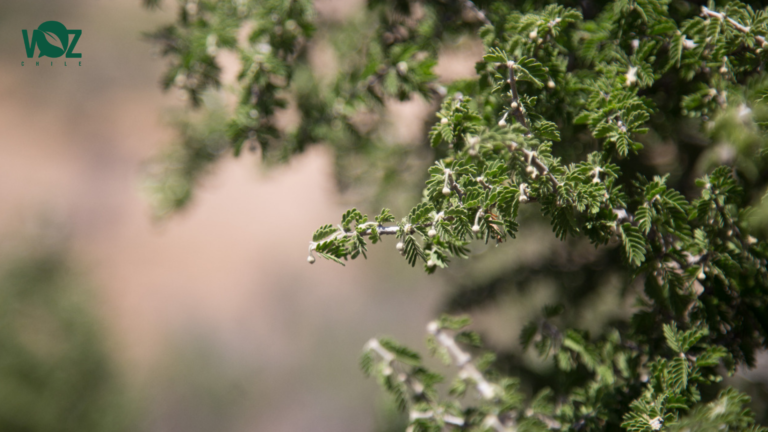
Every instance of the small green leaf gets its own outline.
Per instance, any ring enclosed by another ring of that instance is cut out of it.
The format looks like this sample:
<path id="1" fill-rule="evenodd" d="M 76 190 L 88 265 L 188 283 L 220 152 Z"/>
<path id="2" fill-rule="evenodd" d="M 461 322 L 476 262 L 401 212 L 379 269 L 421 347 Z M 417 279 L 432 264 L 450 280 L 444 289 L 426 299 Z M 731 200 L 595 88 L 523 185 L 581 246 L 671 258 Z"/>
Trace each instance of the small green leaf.
<path id="1" fill-rule="evenodd" d="M 328 237 L 334 233 L 338 231 L 338 227 L 329 224 L 321 227 L 313 234 L 313 241 L 316 242 L 320 241 Z"/>

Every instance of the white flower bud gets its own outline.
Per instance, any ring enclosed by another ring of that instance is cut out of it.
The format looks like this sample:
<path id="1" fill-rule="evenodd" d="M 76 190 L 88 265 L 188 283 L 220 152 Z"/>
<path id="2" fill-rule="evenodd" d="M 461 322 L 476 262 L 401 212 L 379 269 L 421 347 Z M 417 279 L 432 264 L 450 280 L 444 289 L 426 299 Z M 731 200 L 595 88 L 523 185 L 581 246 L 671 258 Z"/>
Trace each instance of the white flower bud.
<path id="1" fill-rule="evenodd" d="M 518 109 L 519 105 L 517 102 L 512 102 L 510 106 L 513 111 Z"/>
<path id="2" fill-rule="evenodd" d="M 310 264 L 314 264 L 316 260 L 314 256 L 311 255 L 307 257 L 307 262 Z"/>
<path id="3" fill-rule="evenodd" d="M 442 190 L 442 193 L 446 196 L 450 195 L 451 193 L 451 192 L 450 188 L 446 187 L 445 186 Z"/>
<path id="4" fill-rule="evenodd" d="M 728 71 L 727 67 L 724 65 L 719 68 L 719 72 L 722 74 L 726 74 Z"/>
<path id="5" fill-rule="evenodd" d="M 537 30 L 538 29 L 535 29 L 529 33 L 529 39 L 533 40 L 537 38 L 538 35 Z"/>
<path id="6" fill-rule="evenodd" d="M 431 321 L 427 326 L 427 331 L 431 334 L 436 334 L 440 329 L 439 323 L 436 321 Z"/>
<path id="7" fill-rule="evenodd" d="M 468 150 L 468 154 L 471 156 L 477 156 L 478 153 L 476 148 L 471 148 Z"/>
<path id="8" fill-rule="evenodd" d="M 450 121 L 446 118 L 442 118 L 440 121 L 441 124 L 448 124 L 449 122 Z"/>
<path id="9" fill-rule="evenodd" d="M 656 431 L 660 430 L 663 424 L 663 419 L 660 417 L 655 417 L 654 419 L 650 420 L 650 425 L 653 430 Z"/>
<path id="10" fill-rule="evenodd" d="M 625 75 L 626 79 L 626 86 L 630 86 L 634 85 L 637 81 L 637 76 L 638 68 L 633 66 L 631 67 L 630 67 Z"/>
<path id="11" fill-rule="evenodd" d="M 527 192 L 529 186 L 525 183 L 520 184 L 519 201 L 521 203 L 526 203 L 530 201 L 530 199 Z"/>
<path id="12" fill-rule="evenodd" d="M 404 250 L 404 243 L 401 241 L 396 244 L 396 248 L 398 252 L 403 252 Z"/>
<path id="13" fill-rule="evenodd" d="M 428 232 L 428 236 L 431 238 L 435 238 L 433 237 L 437 236 L 437 231 L 433 228 L 431 228 Z"/>
<path id="14" fill-rule="evenodd" d="M 554 81 L 553 80 L 549 80 L 547 83 L 547 87 L 551 89 L 554 89 L 556 86 Z"/>
<path id="15" fill-rule="evenodd" d="M 480 232 L 480 228 L 479 225 L 476 224 L 472 226 L 472 229 L 473 233 L 478 234 Z"/>
<path id="16" fill-rule="evenodd" d="M 436 263 L 431 259 L 427 261 L 427 267 L 430 268 L 430 269 L 435 267 L 436 265 Z"/>
<path id="17" fill-rule="evenodd" d="M 503 119 L 502 119 L 498 122 L 498 126 L 503 127 L 507 125 L 506 121 Z"/>
<path id="18" fill-rule="evenodd" d="M 180 72 L 175 76 L 174 83 L 177 87 L 182 87 L 187 83 L 187 79 L 186 75 Z"/>
<path id="19" fill-rule="evenodd" d="M 401 61 L 396 65 L 396 69 L 399 75 L 403 76 L 407 73 L 408 69 L 408 65 L 405 61 Z"/>

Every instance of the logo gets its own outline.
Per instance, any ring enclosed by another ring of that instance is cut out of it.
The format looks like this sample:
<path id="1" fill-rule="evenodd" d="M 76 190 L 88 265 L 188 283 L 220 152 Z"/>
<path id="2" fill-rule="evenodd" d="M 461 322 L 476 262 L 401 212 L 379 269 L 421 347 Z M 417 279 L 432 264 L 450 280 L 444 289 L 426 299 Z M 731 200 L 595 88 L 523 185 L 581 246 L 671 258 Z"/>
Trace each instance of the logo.
<path id="1" fill-rule="evenodd" d="M 57 21 L 48 21 L 41 24 L 37 29 L 33 30 L 31 42 L 26 29 L 22 30 L 27 58 L 33 58 L 36 46 L 39 50 L 39 57 L 59 58 L 63 55 L 67 58 L 81 58 L 83 54 L 74 52 L 75 47 L 82 33 L 82 30 L 67 29 L 63 24 Z M 75 35 L 70 42 L 70 35 Z"/>

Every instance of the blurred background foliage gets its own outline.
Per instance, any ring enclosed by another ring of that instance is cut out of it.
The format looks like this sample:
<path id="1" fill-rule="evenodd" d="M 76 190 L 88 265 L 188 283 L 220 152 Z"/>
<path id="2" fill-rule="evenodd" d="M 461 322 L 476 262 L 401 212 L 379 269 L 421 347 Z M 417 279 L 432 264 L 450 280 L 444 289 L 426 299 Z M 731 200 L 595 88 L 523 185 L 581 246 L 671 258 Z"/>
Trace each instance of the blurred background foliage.
<path id="1" fill-rule="evenodd" d="M 93 313 L 90 290 L 82 279 L 71 267 L 63 253 L 56 250 L 39 250 L 12 256 L 4 256 L 0 271 L 0 390 L 0 429 L 5 431 L 32 432 L 60 431 L 85 432 L 120 432 L 133 430 L 133 414 L 124 383 L 114 360 L 110 354 L 97 318 Z"/>
<path id="2" fill-rule="evenodd" d="M 353 282 L 342 282 L 364 292 L 370 274 L 392 283 L 377 282 L 372 298 L 360 316 L 378 316 L 362 325 L 347 346 L 332 344 L 337 334 L 343 334 L 348 323 L 323 310 L 325 338 L 288 339 L 287 346 L 305 345 L 298 380 L 318 380 L 308 388 L 268 376 L 278 367 L 266 365 L 260 373 L 219 353 L 233 350 L 213 337 L 196 334 L 192 341 L 169 345 L 163 361 L 151 375 L 152 386 L 137 382 L 126 383 L 103 332 L 106 319 L 95 310 L 87 278 L 72 269 L 69 249 L 3 256 L 0 310 L 0 429 L 12 431 L 82 431 L 155 430 L 162 431 L 251 430 L 248 411 L 259 405 L 288 418 L 306 403 L 318 430 L 403 430 L 404 419 L 373 383 L 357 384 L 364 379 L 354 367 L 360 346 L 377 331 L 386 331 L 412 346 L 422 347 L 415 322 L 442 312 L 470 312 L 489 349 L 499 352 L 496 367 L 505 374 L 519 376 L 528 393 L 544 385 L 569 385 L 552 381 L 552 365 L 522 351 L 517 341 L 521 328 L 545 305 L 560 302 L 567 305 L 561 324 L 598 332 L 604 325 L 621 323 L 633 311 L 635 291 L 621 292 L 630 275 L 615 270 L 619 255 L 575 239 L 562 243 L 555 239 L 547 222 L 532 209 L 522 209 L 520 238 L 493 254 L 493 247 L 474 245 L 474 259 L 425 281 L 407 274 L 411 269 L 397 260 L 393 241 L 374 260 Z M 449 2 L 433 7 L 397 2 L 403 9 L 402 16 L 387 16 L 374 0 L 367 9 L 349 3 L 350 14 L 321 13 L 313 17 L 312 40 L 297 53 L 289 91 L 284 81 L 266 82 L 285 103 L 273 113 L 234 109 L 243 91 L 231 74 L 242 63 L 229 47 L 244 36 L 229 22 L 222 22 L 218 51 L 211 50 L 207 35 L 196 40 L 201 56 L 190 58 L 187 65 L 210 64 L 194 82 L 171 67 L 161 81 L 174 95 L 198 102 L 196 110 L 174 107 L 165 118 L 176 128 L 175 144 L 150 152 L 156 156 L 143 159 L 143 185 L 153 201 L 156 216 L 167 217 L 192 204 L 201 186 L 215 179 L 216 166 L 232 156 L 231 140 L 244 126 L 268 117 L 275 136 L 243 137 L 241 152 L 255 151 L 273 168 L 318 143 L 330 147 L 335 183 L 346 194 L 341 199 L 375 213 L 385 201 L 398 215 L 418 201 L 428 166 L 441 154 L 430 148 L 426 132 L 435 119 L 441 88 L 456 78 L 473 77 L 474 63 L 480 59 L 477 17 Z M 764 136 L 740 126 L 738 107 L 711 121 L 712 140 L 696 132 L 700 126 L 677 111 L 654 126 L 677 128 L 681 146 L 651 135 L 643 137 L 644 163 L 621 169 L 651 175 L 672 170 L 671 185 L 690 195 L 696 191 L 691 180 L 715 165 L 734 162 L 754 185 L 765 185 L 764 161 L 745 157 L 756 145 L 765 149 Z M 437 86 L 408 101 L 401 100 L 401 84 L 362 91 L 353 85 L 366 68 L 377 71 L 384 54 L 379 40 L 409 36 L 429 55 L 405 60 L 410 70 L 426 67 L 429 59 L 437 61 Z M 0 3 L 0 20 L 14 41 L 20 28 L 34 28 L 41 20 L 29 10 L 45 10 L 75 28 L 85 28 L 83 47 L 96 51 L 91 35 L 122 22 L 120 14 L 106 18 L 84 14 L 96 6 L 85 0 L 76 7 L 42 1 L 14 1 Z M 356 308 L 348 296 L 331 297 L 326 304 L 305 295 L 311 279 L 295 281 L 288 277 L 270 287 L 285 292 L 279 311 L 298 326 L 311 327 L 300 318 L 321 306 Z M 85 89 L 126 86 L 130 76 L 104 74 L 104 64 L 129 64 L 138 57 L 108 57 L 104 48 L 100 64 L 80 84 L 47 78 L 55 96 L 73 95 Z M 761 355 L 758 369 L 738 374 L 727 382 L 753 395 L 753 408 L 762 423 L 768 418 L 767 376 Z M 174 20 L 188 5 L 166 0 L 153 15 L 132 17 L 144 31 Z M 142 55 L 149 49 L 135 25 L 109 40 L 114 44 L 131 42 Z M 145 59 L 141 85 L 156 92 L 160 61 Z M 768 207 L 764 204 L 753 213 L 754 225 L 768 235 Z M 355 410 L 376 398 L 378 412 L 349 412 L 350 399 L 362 400 Z M 231 73 L 216 88 L 198 91 L 219 70 Z M 258 346 L 257 360 L 266 354 L 248 332 L 231 344 Z M 728 136 L 733 128 L 740 128 L 740 142 L 717 142 L 718 133 Z M 320 222 L 313 208 L 304 208 L 305 225 L 315 227 Z M 565 159 L 583 149 L 557 146 L 554 152 Z M 18 78 L 23 90 L 38 85 L 38 76 Z M 672 100 L 678 90 L 672 82 L 657 91 Z M 513 8 L 528 9 L 534 4 L 517 2 L 495 12 L 499 16 Z M 756 203 L 767 191 L 761 186 L 748 192 Z M 602 2 L 580 2 L 586 16 Z M 285 222 L 274 231 L 296 231 L 295 223 Z M 339 104 L 334 95 L 347 94 L 352 105 Z M 425 289 L 437 293 L 436 301 L 423 301 Z M 387 319 L 402 320 L 401 326 L 379 324 Z M 98 109 L 114 107 L 114 100 L 106 98 Z M 316 178 L 303 178 L 304 187 L 312 189 Z M 348 111 L 347 121 L 336 121 L 338 111 Z M 292 390 L 291 395 L 311 393 L 304 400 L 279 392 Z M 125 10 L 139 10 L 138 2 L 130 1 Z M 174 37 L 167 32 L 155 32 L 153 37 Z M 327 406 L 327 398 L 347 401 Z M 214 292 L 225 289 L 213 284 L 205 288 Z M 334 385 L 343 396 L 327 394 Z M 24 48 L 2 48 L 4 55 Z M 120 114 L 132 120 L 139 111 Z M 202 0 L 197 8 L 218 4 Z M 270 430 L 292 430 L 290 426 L 275 426 Z M 84 95 L 78 107 L 92 102 Z M 311 231 L 298 233 L 302 243 Z M 303 256 L 290 258 L 305 266 Z M 131 164 L 130 180 L 138 173 Z M 284 274 L 294 271 L 285 263 Z M 756 92 L 766 84 L 755 83 Z M 223 217 L 214 224 L 228 224 Z"/>
<path id="3" fill-rule="evenodd" d="M 426 321 L 436 297 L 429 291 L 408 289 L 434 285 L 414 274 L 383 282 L 398 264 L 396 260 L 320 282 L 284 244 L 306 244 L 304 232 L 311 229 L 316 215 L 337 213 L 340 208 L 332 176 L 333 162 L 319 151 L 267 172 L 242 165 L 225 167 L 231 154 L 220 149 L 227 130 L 228 100 L 220 94 L 201 94 L 201 110 L 191 115 L 182 108 L 178 93 L 164 94 L 157 88 L 164 64 L 142 34 L 174 19 L 175 5 L 148 13 L 137 0 L 50 2 L 46 0 L 0 1 L 0 241 L 3 297 L 0 333 L 0 431 L 97 431 L 317 430 L 354 431 L 388 427 L 390 415 L 377 413 L 376 406 L 388 404 L 356 369 L 361 344 L 376 329 L 386 328 L 395 333 Z M 35 69 L 19 65 L 26 59 L 21 30 L 30 31 L 51 18 L 84 32 L 77 47 L 83 51 L 82 68 L 65 68 L 57 59 L 53 67 Z M 183 214 L 156 224 L 139 187 L 169 190 L 167 211 L 188 200 L 190 179 L 205 174 L 207 182 Z M 284 199 L 312 203 L 312 214 Z M 208 199 L 224 200 L 221 206 L 195 205 Z M 382 282 L 362 284 L 362 277 L 374 274 Z M 296 215 L 294 219 L 264 208 L 279 208 Z M 183 147 L 164 146 L 175 138 Z M 258 196 L 259 206 L 244 197 Z M 330 316 L 340 303 L 346 307 Z"/>

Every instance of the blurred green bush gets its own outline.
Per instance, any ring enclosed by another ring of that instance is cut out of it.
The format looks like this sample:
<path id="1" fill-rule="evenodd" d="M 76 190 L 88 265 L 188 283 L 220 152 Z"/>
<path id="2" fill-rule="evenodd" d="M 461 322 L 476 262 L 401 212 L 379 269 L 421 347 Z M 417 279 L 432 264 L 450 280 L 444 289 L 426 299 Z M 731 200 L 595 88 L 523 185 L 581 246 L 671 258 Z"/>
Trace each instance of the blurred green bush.
<path id="1" fill-rule="evenodd" d="M 61 252 L 45 252 L 7 259 L 0 270 L 0 431 L 9 432 L 114 432 L 127 430 L 129 426 L 129 412 L 115 364 L 108 354 L 103 336 L 80 277 L 74 272 Z"/>

